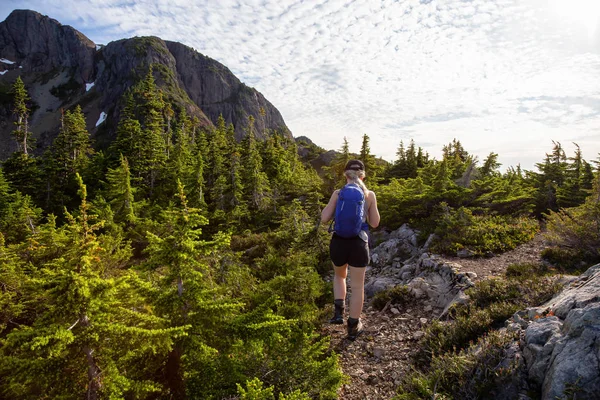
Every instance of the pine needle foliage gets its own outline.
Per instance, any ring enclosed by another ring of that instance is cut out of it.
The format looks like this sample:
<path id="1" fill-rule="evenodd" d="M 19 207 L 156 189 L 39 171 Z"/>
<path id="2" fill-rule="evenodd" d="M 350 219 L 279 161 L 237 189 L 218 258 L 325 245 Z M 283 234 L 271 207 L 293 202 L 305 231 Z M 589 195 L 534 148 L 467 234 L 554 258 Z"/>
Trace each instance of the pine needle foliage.
<path id="1" fill-rule="evenodd" d="M 64 251 L 56 257 L 42 257 L 30 267 L 25 281 L 21 303 L 27 312 L 35 315 L 35 319 L 12 330 L 2 339 L 0 373 L 3 377 L 2 392 L 10 398 L 25 398 L 42 395 L 55 398 L 82 397 L 94 398 L 131 396 L 142 397 L 160 390 L 160 386 L 150 380 L 151 372 L 145 369 L 148 364 L 139 362 L 158 353 L 168 351 L 175 338 L 184 334 L 183 329 L 167 327 L 161 319 L 143 311 L 130 308 L 128 302 L 135 296 L 128 283 L 128 277 L 110 268 L 115 262 L 114 257 L 127 257 L 128 253 L 116 252 L 106 248 L 101 237 L 96 233 L 104 224 L 89 213 L 86 188 L 77 174 L 81 202 L 77 215 L 67 213 L 67 224 L 58 230 L 51 224 L 40 227 L 51 232 L 39 232 L 35 250 L 44 252 L 44 248 L 53 244 L 40 242 L 45 238 L 59 236 L 64 245 Z M 128 296 L 122 297 L 125 290 Z"/>

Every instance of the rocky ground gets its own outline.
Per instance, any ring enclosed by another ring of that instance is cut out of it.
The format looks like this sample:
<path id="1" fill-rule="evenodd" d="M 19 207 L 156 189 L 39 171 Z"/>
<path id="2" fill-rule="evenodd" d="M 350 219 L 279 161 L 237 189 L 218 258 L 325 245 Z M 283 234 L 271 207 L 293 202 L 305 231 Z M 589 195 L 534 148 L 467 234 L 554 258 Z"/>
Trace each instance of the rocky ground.
<path id="1" fill-rule="evenodd" d="M 369 305 L 367 298 L 362 318 L 366 331 L 353 342 L 346 339 L 346 325 L 324 325 L 323 333 L 331 336 L 331 348 L 340 355 L 340 361 L 343 371 L 350 379 L 340 388 L 339 399 L 349 400 L 354 399 L 391 399 L 394 395 L 401 378 L 410 369 L 410 358 L 417 351 L 418 341 L 423 335 L 423 328 L 430 320 L 439 316 L 442 310 L 433 307 L 428 300 L 417 300 L 413 303 L 404 307 L 388 307 L 380 312 Z M 445 260 L 460 264 L 462 268 L 461 272 L 473 272 L 478 276 L 472 280 L 479 280 L 494 276 L 501 276 L 509 265 L 516 263 L 536 262 L 540 260 L 540 254 L 544 247 L 543 239 L 539 236 L 532 241 L 520 246 L 514 250 L 494 257 L 478 259 L 462 259 L 451 257 L 441 257 Z M 367 280 L 371 271 L 367 270 Z"/>

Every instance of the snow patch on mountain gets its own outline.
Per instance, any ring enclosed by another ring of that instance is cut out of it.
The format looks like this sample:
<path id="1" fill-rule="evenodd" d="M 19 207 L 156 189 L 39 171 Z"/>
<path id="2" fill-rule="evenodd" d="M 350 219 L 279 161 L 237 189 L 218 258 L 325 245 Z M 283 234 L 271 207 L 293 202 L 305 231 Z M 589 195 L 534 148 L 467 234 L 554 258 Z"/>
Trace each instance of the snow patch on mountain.
<path id="1" fill-rule="evenodd" d="M 97 122 L 95 126 L 97 127 L 105 121 L 107 117 L 107 114 L 105 112 L 101 112 L 101 113 Z"/>

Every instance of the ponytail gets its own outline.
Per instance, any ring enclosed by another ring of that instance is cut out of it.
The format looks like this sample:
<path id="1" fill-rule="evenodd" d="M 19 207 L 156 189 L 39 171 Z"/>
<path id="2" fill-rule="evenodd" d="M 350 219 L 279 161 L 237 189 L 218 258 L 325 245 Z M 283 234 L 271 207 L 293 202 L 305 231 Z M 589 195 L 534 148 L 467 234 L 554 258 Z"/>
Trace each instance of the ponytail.
<path id="1" fill-rule="evenodd" d="M 360 171 L 352 170 L 346 170 L 344 173 L 345 177 L 351 181 L 351 183 L 357 184 L 363 191 L 365 195 L 365 197 L 368 196 L 368 190 L 366 186 L 361 178 L 365 178 L 365 172 L 361 170 Z"/>

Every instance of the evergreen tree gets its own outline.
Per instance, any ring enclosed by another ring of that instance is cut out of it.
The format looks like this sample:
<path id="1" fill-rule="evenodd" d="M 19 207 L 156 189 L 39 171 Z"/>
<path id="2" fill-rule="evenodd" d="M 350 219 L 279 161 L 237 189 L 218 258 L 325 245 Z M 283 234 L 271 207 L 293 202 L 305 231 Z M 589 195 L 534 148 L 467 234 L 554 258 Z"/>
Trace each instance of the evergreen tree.
<path id="1" fill-rule="evenodd" d="M 239 304 L 227 300 L 214 290 L 216 286 L 211 280 L 209 266 L 201 262 L 203 256 L 211 250 L 228 244 L 228 237 L 221 236 L 217 241 L 212 243 L 200 240 L 201 227 L 209 222 L 201 216 L 198 210 L 188 207 L 183 187 L 178 181 L 178 204 L 162 212 L 162 226 L 160 236 L 148 232 L 149 245 L 147 249 L 148 257 L 146 266 L 157 275 L 159 294 L 155 300 L 156 307 L 168 318 L 172 327 L 176 329 L 194 330 L 193 334 L 176 340 L 164 366 L 164 374 L 171 398 L 184 398 L 188 397 L 205 398 L 209 397 L 205 391 L 213 382 L 206 380 L 208 374 L 217 367 L 218 351 L 213 347 L 222 340 L 216 330 L 222 329 L 233 316 L 236 309 L 240 308 Z"/>
<path id="2" fill-rule="evenodd" d="M 67 225 L 58 232 L 53 224 L 45 225 L 37 236 L 38 243 L 30 259 L 33 263 L 22 303 L 34 317 L 30 325 L 22 325 L 9 332 L 2 344 L 0 362 L 0 376 L 3 376 L 2 392 L 13 398 L 23 398 L 45 396 L 53 398 L 84 397 L 91 399 L 121 397 L 144 397 L 161 390 L 160 385 L 152 381 L 152 370 L 147 369 L 156 354 L 167 354 L 173 339 L 184 333 L 182 328 L 165 328 L 160 318 L 150 315 L 139 303 L 131 282 L 120 278 L 110 266 L 122 264 L 123 258 L 129 258 L 129 252 L 120 251 L 122 244 L 111 248 L 106 247 L 103 237 L 96 234 L 103 224 L 90 214 L 85 185 L 77 174 L 81 203 L 77 217 L 67 213 Z M 48 258 L 47 248 L 62 244 L 65 251 L 57 257 Z M 41 252 L 47 256 L 39 259 L 36 252 Z M 44 239 L 53 239 L 51 244 Z"/>
<path id="3" fill-rule="evenodd" d="M 418 148 L 417 157 L 417 167 L 419 168 L 423 168 L 429 161 L 429 156 L 427 152 L 426 151 L 424 155 L 423 153 L 423 149 L 420 147 Z"/>
<path id="4" fill-rule="evenodd" d="M 272 196 L 272 204 L 276 213 L 277 207 L 279 201 L 289 192 L 292 185 L 293 174 L 292 167 L 293 159 L 290 159 L 290 155 L 283 146 L 283 139 L 278 132 L 270 132 L 262 144 L 261 148 L 264 170 L 266 175 L 269 180 Z"/>
<path id="5" fill-rule="evenodd" d="M 536 166 L 540 172 L 537 173 L 533 172 L 529 173 L 528 178 L 537 189 L 536 198 L 536 215 L 540 215 L 548 210 L 558 211 L 557 190 L 563 186 L 567 166 L 567 160 L 563 149 L 560 143 L 553 141 L 553 149 L 551 154 L 547 154 L 543 163 L 537 163 Z"/>
<path id="6" fill-rule="evenodd" d="M 329 167 L 324 167 L 325 173 L 325 182 L 326 186 L 325 191 L 330 193 L 346 184 L 346 180 L 343 175 L 345 166 L 351 158 L 349 147 L 349 142 L 345 136 L 343 142 L 340 152 L 331 163 Z"/>
<path id="7" fill-rule="evenodd" d="M 399 179 L 408 177 L 407 170 L 406 149 L 405 149 L 403 141 L 401 140 L 396 152 L 396 158 L 393 163 L 388 169 L 386 175 L 389 178 L 399 178 Z"/>
<path id="8" fill-rule="evenodd" d="M 192 186 L 195 180 L 194 173 L 197 166 L 195 162 L 194 155 L 195 146 L 192 142 L 191 129 L 191 123 L 184 109 L 179 115 L 171 134 L 169 135 L 173 137 L 172 143 L 168 143 L 169 151 L 165 174 L 166 178 L 161 189 L 163 193 L 165 193 L 169 199 L 176 193 L 175 183 L 177 179 L 181 180 L 186 185 Z"/>
<path id="9" fill-rule="evenodd" d="M 453 139 L 453 141 L 447 145 L 443 147 L 443 158 L 447 164 L 447 168 L 450 173 L 451 179 L 455 180 L 461 178 L 469 165 L 477 161 L 467 153 L 458 139 Z"/>
<path id="10" fill-rule="evenodd" d="M 449 168 L 447 159 L 445 158 L 441 162 L 436 163 L 436 173 L 434 179 L 432 183 L 433 189 L 440 193 L 448 189 L 452 183 L 451 179 L 451 172 Z"/>
<path id="11" fill-rule="evenodd" d="M 140 102 L 138 106 L 142 131 L 141 150 L 141 158 L 138 160 L 140 168 L 140 172 L 149 191 L 148 194 L 153 197 L 156 183 L 164 169 L 167 156 L 167 145 L 165 140 L 163 111 L 166 106 L 161 93 L 156 87 L 151 66 L 145 78 L 136 89 Z"/>
<path id="12" fill-rule="evenodd" d="M 240 147 L 235 139 L 235 132 L 233 124 L 229 124 L 225 131 L 226 146 L 223 151 L 228 170 L 227 174 L 228 178 L 226 185 L 225 200 L 225 208 L 228 212 L 227 222 L 230 223 L 239 224 L 243 218 L 247 216 L 247 203 L 244 199 L 245 186 L 243 180 L 243 175 L 242 154 Z"/>
<path id="13" fill-rule="evenodd" d="M 428 161 L 428 155 L 423 153 L 423 149 L 417 146 L 412 138 L 408 149 L 405 148 L 403 141 L 401 141 L 396 153 L 397 157 L 393 164 L 389 168 L 386 174 L 388 178 L 397 178 L 401 179 L 412 178 L 416 178 L 418 174 L 418 170 L 424 167 Z"/>
<path id="14" fill-rule="evenodd" d="M 79 105 L 72 111 L 67 110 L 62 116 L 60 132 L 53 142 L 50 150 L 46 155 L 46 169 L 48 188 L 48 209 L 61 212 L 64 206 L 70 206 L 76 195 L 77 189 L 76 174 L 85 174 L 90 163 L 90 156 L 93 152 L 89 134 L 86 128 L 85 118 Z"/>
<path id="15" fill-rule="evenodd" d="M 236 150 L 231 153 L 230 164 L 230 172 L 229 176 L 230 180 L 229 185 L 230 190 L 229 195 L 229 208 L 231 211 L 229 221 L 234 222 L 232 221 L 240 222 L 242 218 L 246 216 L 247 207 L 244 201 L 244 185 L 242 181 L 241 160 L 241 155 L 239 151 Z"/>
<path id="16" fill-rule="evenodd" d="M 22 242 L 35 233 L 41 217 L 41 210 L 36 208 L 29 196 L 21 194 L 19 191 L 13 192 L 1 169 L 0 170 L 0 234 L 2 237 L 2 243 L 14 244 Z"/>
<path id="17" fill-rule="evenodd" d="M 228 190 L 228 182 L 227 175 L 228 167 L 226 161 L 227 158 L 226 153 L 228 148 L 226 134 L 226 126 L 224 118 L 220 114 L 215 128 L 210 136 L 208 140 L 208 150 L 207 154 L 208 174 L 207 185 L 210 189 L 209 195 L 209 205 L 213 213 L 215 220 L 223 219 L 226 202 L 226 194 Z"/>
<path id="18" fill-rule="evenodd" d="M 498 163 L 497 158 L 498 160 L 498 154 L 493 152 L 492 151 L 484 161 L 483 165 L 479 168 L 479 172 L 482 177 L 489 177 L 498 175 L 498 169 L 502 164 Z"/>
<path id="19" fill-rule="evenodd" d="M 174 110 L 169 102 L 165 102 L 163 109 L 163 117 L 165 128 L 163 135 L 164 137 L 166 158 L 168 161 L 170 158 L 173 143 L 173 136 L 172 121 L 175 114 Z M 178 129 L 179 139 L 182 139 L 182 136 L 187 136 L 187 132 L 183 129 Z M 183 117 L 184 118 L 188 117 L 185 114 Z M 180 118 L 182 117 L 180 114 Z M 174 139 L 177 140 L 177 138 Z"/>
<path id="20" fill-rule="evenodd" d="M 359 158 L 364 163 L 365 167 L 365 171 L 368 177 L 369 181 L 373 183 L 377 182 L 380 169 L 376 162 L 375 156 L 371 155 L 369 142 L 370 140 L 368 135 L 364 134 L 362 140 L 361 150 Z"/>
<path id="21" fill-rule="evenodd" d="M 374 160 L 371 159 L 373 158 L 371 155 L 369 142 L 370 140 L 367 134 L 363 134 L 360 154 L 359 159 L 364 163 L 365 167 L 365 171 L 370 171 L 374 166 Z"/>
<path id="22" fill-rule="evenodd" d="M 28 122 L 31 110 L 28 106 L 29 96 L 20 75 L 13 84 L 12 91 L 14 95 L 12 112 L 16 119 L 14 123 L 15 128 L 12 132 L 14 138 L 17 144 L 17 151 L 12 154 L 8 159 L 4 161 L 3 166 L 7 178 L 11 183 L 12 187 L 21 192 L 34 198 L 39 198 L 39 191 L 41 175 L 39 170 L 38 161 L 29 156 L 28 152 L 32 147 L 31 133 L 29 130 Z"/>
<path id="23" fill-rule="evenodd" d="M 5 338 L 11 331 L 28 322 L 27 310 L 22 297 L 28 282 L 25 265 L 27 263 L 19 258 L 14 248 L 6 246 L 2 233 L 0 233 L 0 286 L 3 288 L 0 291 L 0 338 Z M 2 342 L 0 339 L 0 355 L 2 352 Z M 0 373 L 0 382 L 4 379 L 1 371 Z M 3 385 L 0 383 L 0 392 L 3 391 Z"/>
<path id="24" fill-rule="evenodd" d="M 344 165 L 350 160 L 349 143 L 346 137 L 344 137 L 344 139 L 341 150 L 341 156 L 339 161 L 343 161 L 343 165 Z"/>
<path id="25" fill-rule="evenodd" d="M 551 260 L 569 269 L 574 270 L 581 268 L 581 263 L 592 265 L 600 261 L 600 215 L 600 173 L 594 180 L 591 193 L 582 205 L 549 213 L 547 226 L 548 230 L 545 237 L 551 247 L 545 252 Z"/>
<path id="26" fill-rule="evenodd" d="M 14 105 L 13 112 L 16 117 L 15 125 L 15 129 L 12 134 L 17 142 L 18 148 L 26 157 L 28 155 L 28 151 L 31 147 L 30 137 L 31 133 L 29 130 L 28 121 L 30 110 L 27 106 L 27 102 L 29 98 L 23 82 L 19 75 L 13 85 L 14 101 Z"/>
<path id="27" fill-rule="evenodd" d="M 111 148 L 111 152 L 114 158 L 113 165 L 119 165 L 118 157 L 121 153 L 130 163 L 131 173 L 140 189 L 143 197 L 157 198 L 161 195 L 168 197 L 175 191 L 174 182 L 168 171 L 173 172 L 173 168 L 180 163 L 181 159 L 168 164 L 166 160 L 170 160 L 173 149 L 174 119 L 174 112 L 171 105 L 164 100 L 162 92 L 155 84 L 152 67 L 150 66 L 144 78 L 133 86 L 123 97 L 124 107 L 117 129 L 117 137 Z M 178 133 L 187 136 L 187 131 L 178 127 Z M 182 116 L 181 121 L 187 122 L 187 116 Z M 161 190 L 155 190 L 160 183 Z"/>
<path id="28" fill-rule="evenodd" d="M 515 216 L 526 216 L 530 215 L 534 208 L 535 202 L 535 194 L 534 189 L 529 186 L 518 172 L 509 170 L 506 174 L 502 175 L 494 171 L 491 174 L 483 175 L 472 183 L 473 195 L 475 199 L 471 205 L 486 210 L 486 214 L 495 214 Z M 489 156 L 484 165 L 490 160 Z"/>
<path id="29" fill-rule="evenodd" d="M 283 145 L 283 139 L 278 132 L 273 132 L 268 134 L 261 147 L 264 170 L 273 186 L 274 190 L 276 188 L 285 191 L 284 187 L 289 185 L 292 175 L 292 167 L 289 155 Z"/>
<path id="30" fill-rule="evenodd" d="M 581 185 L 583 190 L 584 190 L 588 193 L 590 193 L 593 187 L 594 177 L 593 169 L 591 165 L 591 164 L 584 160 L 583 161 L 583 168 L 582 177 L 581 179 L 582 181 Z"/>
<path id="31" fill-rule="evenodd" d="M 583 159 L 580 147 L 575 142 L 574 144 L 576 148 L 574 156 L 569 158 L 564 173 L 565 177 L 563 185 L 557 188 L 556 197 L 557 195 L 557 205 L 560 207 L 574 207 L 583 204 L 587 195 L 587 191 L 591 188 L 589 179 L 589 175 L 584 175 L 585 171 L 585 160 Z"/>
<path id="32" fill-rule="evenodd" d="M 122 222 L 129 225 L 133 224 L 136 219 L 134 207 L 134 196 L 135 190 L 131 185 L 131 175 L 128 160 L 121 155 L 119 167 L 107 171 L 106 177 L 108 185 L 107 195 L 110 200 L 110 204 L 115 216 L 115 221 L 119 223 Z"/>
<path id="33" fill-rule="evenodd" d="M 417 171 L 419 167 L 419 161 L 415 143 L 412 138 L 410 144 L 406 152 L 406 168 L 407 172 L 406 174 L 408 178 L 416 178 L 417 174 Z"/>
<path id="34" fill-rule="evenodd" d="M 132 91 L 124 93 L 123 100 L 125 104 L 117 127 L 117 136 L 111 147 L 110 153 L 114 156 L 122 156 L 131 161 L 130 166 L 132 175 L 141 181 L 142 175 L 142 169 L 140 163 L 142 159 L 143 138 L 141 124 L 136 118 L 135 113 L 136 106 Z"/>
<path id="35" fill-rule="evenodd" d="M 250 116 L 248 122 L 247 134 L 243 141 L 242 147 L 244 151 L 242 154 L 242 176 L 244 181 L 245 193 L 245 199 L 249 207 L 254 210 L 265 210 L 270 202 L 270 191 L 269 182 L 267 176 L 263 170 L 262 160 L 255 137 L 254 128 L 254 118 Z"/>
<path id="36" fill-rule="evenodd" d="M 207 150 L 208 146 L 206 142 L 206 137 L 203 131 L 196 133 L 192 128 L 192 134 L 194 138 L 195 148 L 192 154 L 192 174 L 189 185 L 190 189 L 190 205 L 193 207 L 198 208 L 206 212 L 207 206 L 205 198 L 206 183 L 205 179 L 205 175 L 207 168 Z"/>
<path id="37" fill-rule="evenodd" d="M 6 178 L 10 183 L 11 187 L 16 191 L 18 191 L 34 200 L 36 204 L 41 205 L 44 201 L 44 182 L 47 178 L 43 176 L 42 168 L 40 168 L 40 159 L 31 155 L 26 155 L 22 152 L 18 151 L 11 154 L 9 158 L 2 163 L 2 167 Z"/>

